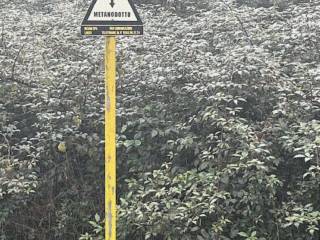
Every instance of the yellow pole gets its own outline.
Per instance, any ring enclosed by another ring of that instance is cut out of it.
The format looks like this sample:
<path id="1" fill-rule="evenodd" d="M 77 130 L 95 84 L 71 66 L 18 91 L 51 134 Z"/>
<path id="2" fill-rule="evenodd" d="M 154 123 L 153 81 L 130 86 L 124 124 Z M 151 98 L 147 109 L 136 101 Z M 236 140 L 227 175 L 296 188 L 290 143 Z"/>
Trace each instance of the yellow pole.
<path id="1" fill-rule="evenodd" d="M 105 114 L 105 240 L 116 240 L 116 86 L 115 82 L 116 74 L 116 39 L 113 35 L 112 37 L 106 37 L 105 56 L 105 81 L 106 97 L 105 101 L 106 105 Z"/>

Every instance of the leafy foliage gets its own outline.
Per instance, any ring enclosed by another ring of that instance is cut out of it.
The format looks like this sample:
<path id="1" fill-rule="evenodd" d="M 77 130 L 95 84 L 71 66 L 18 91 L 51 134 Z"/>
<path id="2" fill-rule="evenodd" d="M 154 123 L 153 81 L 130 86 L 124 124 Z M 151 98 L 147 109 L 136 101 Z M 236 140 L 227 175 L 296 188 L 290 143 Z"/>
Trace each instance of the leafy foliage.
<path id="1" fill-rule="evenodd" d="M 123 69 L 131 69 L 130 73 L 123 73 L 123 82 L 120 74 L 119 142 L 120 176 L 130 177 L 122 187 L 119 222 L 119 239 L 318 239 L 319 179 L 318 161 L 319 91 L 318 52 L 319 29 L 317 28 L 319 4 L 299 2 L 284 5 L 274 4 L 262 9 L 258 6 L 236 5 L 221 1 L 211 2 L 210 10 L 183 18 L 175 15 L 170 11 L 157 15 L 157 8 L 149 14 L 154 17 L 147 22 L 148 31 L 141 45 L 129 40 L 130 44 L 123 51 L 123 59 L 133 59 L 125 63 Z M 171 163 L 165 169 L 157 170 L 165 162 Z M 126 145 L 127 140 L 139 144 Z M 160 19 L 166 19 L 165 27 Z M 152 33 L 161 32 L 160 36 Z M 225 197 L 220 199 L 216 194 Z"/>
<path id="2" fill-rule="evenodd" d="M 312 240 L 319 239 L 320 203 L 319 189 L 320 177 L 319 155 L 320 137 L 319 35 L 320 7 L 318 1 L 192 1 L 140 1 L 139 11 L 146 25 L 144 37 L 118 39 L 117 103 L 118 190 L 118 239 L 159 240 L 255 239 Z M 103 108 L 104 92 L 102 58 L 102 39 L 79 37 L 79 25 L 90 1 L 30 1 L 5 1 L 0 4 L 4 17 L 0 38 L 0 207 L 1 239 L 103 239 Z"/>
<path id="3" fill-rule="evenodd" d="M 96 213 L 103 208 L 103 156 L 103 92 L 104 86 L 101 81 L 100 56 L 92 54 L 87 60 L 83 60 L 88 49 L 79 47 L 81 40 L 78 32 L 74 25 L 78 21 L 66 21 L 74 18 L 72 12 L 76 6 L 79 10 L 78 2 L 71 2 L 65 6 L 62 2 L 47 3 L 43 1 L 30 1 L 24 2 L 8 1 L 0 4 L 3 15 L 0 60 L 1 67 L 0 76 L 0 106 L 1 110 L 0 125 L 0 239 L 78 239 L 81 233 L 91 228 L 86 223 Z M 16 26 L 17 15 L 20 20 Z M 63 6 L 64 12 L 60 12 Z M 63 14 L 64 18 L 59 17 Z"/>

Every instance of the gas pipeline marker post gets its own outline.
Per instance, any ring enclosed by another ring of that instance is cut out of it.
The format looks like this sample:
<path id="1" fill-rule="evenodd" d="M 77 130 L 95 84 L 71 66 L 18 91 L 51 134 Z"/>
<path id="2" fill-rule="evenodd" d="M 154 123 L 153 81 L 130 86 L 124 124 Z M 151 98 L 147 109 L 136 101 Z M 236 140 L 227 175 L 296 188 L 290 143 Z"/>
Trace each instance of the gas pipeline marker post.
<path id="1" fill-rule="evenodd" d="M 122 35 L 124 36 L 143 35 L 143 24 L 136 9 L 131 0 L 93 0 L 81 25 L 81 35 L 86 36 L 106 36 L 105 47 L 105 132 L 105 240 L 116 240 L 116 36 Z"/>

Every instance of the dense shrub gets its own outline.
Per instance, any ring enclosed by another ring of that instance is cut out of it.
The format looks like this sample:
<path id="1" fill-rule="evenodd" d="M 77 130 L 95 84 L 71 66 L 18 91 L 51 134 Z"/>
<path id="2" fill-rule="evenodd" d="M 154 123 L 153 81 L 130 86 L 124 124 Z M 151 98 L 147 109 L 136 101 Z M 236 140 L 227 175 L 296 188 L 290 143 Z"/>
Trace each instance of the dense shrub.
<path id="1" fill-rule="evenodd" d="M 77 6 L 77 2 L 64 5 L 60 1 L 45 5 L 49 8 L 42 8 L 43 1 L 20 3 L 8 2 L 1 6 L 2 13 L 7 17 L 2 19 L 2 35 L 0 45 L 0 106 L 1 110 L 0 127 L 0 239 L 78 239 L 80 234 L 91 228 L 86 224 L 95 214 L 103 210 L 103 133 L 103 117 L 104 85 L 101 79 L 101 58 L 98 52 L 87 57 L 88 49 L 84 49 L 77 27 L 77 21 L 70 21 L 73 10 Z M 63 5 L 64 11 L 60 12 Z M 17 19 L 21 19 L 17 25 Z"/>
<path id="2" fill-rule="evenodd" d="M 317 27 L 319 4 L 309 3 L 290 4 L 280 12 L 277 6 L 266 8 L 237 7 L 216 1 L 211 11 L 184 19 L 168 14 L 148 21 L 149 32 L 143 39 L 143 45 L 130 42 L 123 52 L 123 59 L 135 59 L 124 64 L 124 69 L 131 69 L 130 73 L 124 73 L 121 83 L 119 102 L 119 170 L 124 179 L 131 174 L 131 179 L 121 185 L 122 189 L 119 222 L 119 239 L 132 237 L 136 239 L 317 239 L 319 235 L 319 198 L 318 152 L 319 102 L 318 51 L 319 31 Z M 164 162 L 170 162 L 170 166 L 164 170 L 157 170 Z M 226 198 L 211 202 L 216 194 L 222 194 Z M 191 178 L 190 182 L 179 182 L 181 178 Z M 161 37 L 152 35 L 154 31 L 162 32 Z M 173 33 L 170 26 L 180 26 Z M 160 19 L 167 19 L 165 27 Z M 308 20 L 303 16 L 308 13 Z"/>
<path id="3" fill-rule="evenodd" d="M 288 2 L 282 7 L 274 1 L 264 8 L 261 1 L 249 1 L 189 1 L 180 6 L 178 1 L 167 1 L 171 6 L 157 2 L 142 2 L 139 9 L 145 23 L 145 36 L 133 38 L 118 38 L 117 98 L 118 196 L 119 204 L 118 239 L 176 240 L 181 239 L 254 239 L 313 240 L 319 238 L 319 196 L 320 171 L 319 167 L 320 123 L 319 72 L 319 3 L 302 1 Z M 0 221 L 1 239 L 103 239 L 103 95 L 102 38 L 80 38 L 79 25 L 90 1 L 40 1 L 8 1 L 0 5 L 5 18 L 0 39 Z"/>

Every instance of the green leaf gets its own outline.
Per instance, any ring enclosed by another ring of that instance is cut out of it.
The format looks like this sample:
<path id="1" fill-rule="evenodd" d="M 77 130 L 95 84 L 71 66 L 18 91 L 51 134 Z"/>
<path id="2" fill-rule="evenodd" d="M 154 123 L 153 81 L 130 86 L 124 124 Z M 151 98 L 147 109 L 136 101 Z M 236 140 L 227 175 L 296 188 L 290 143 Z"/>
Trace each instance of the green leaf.
<path id="1" fill-rule="evenodd" d="M 238 235 L 244 237 L 249 237 L 249 235 L 247 233 L 243 232 L 239 232 Z"/>
<path id="2" fill-rule="evenodd" d="M 100 216 L 97 214 L 95 214 L 95 220 L 96 222 L 100 222 Z"/>
<path id="3" fill-rule="evenodd" d="M 156 137 L 158 135 L 158 131 L 156 130 L 152 130 L 151 135 L 152 138 Z"/>

